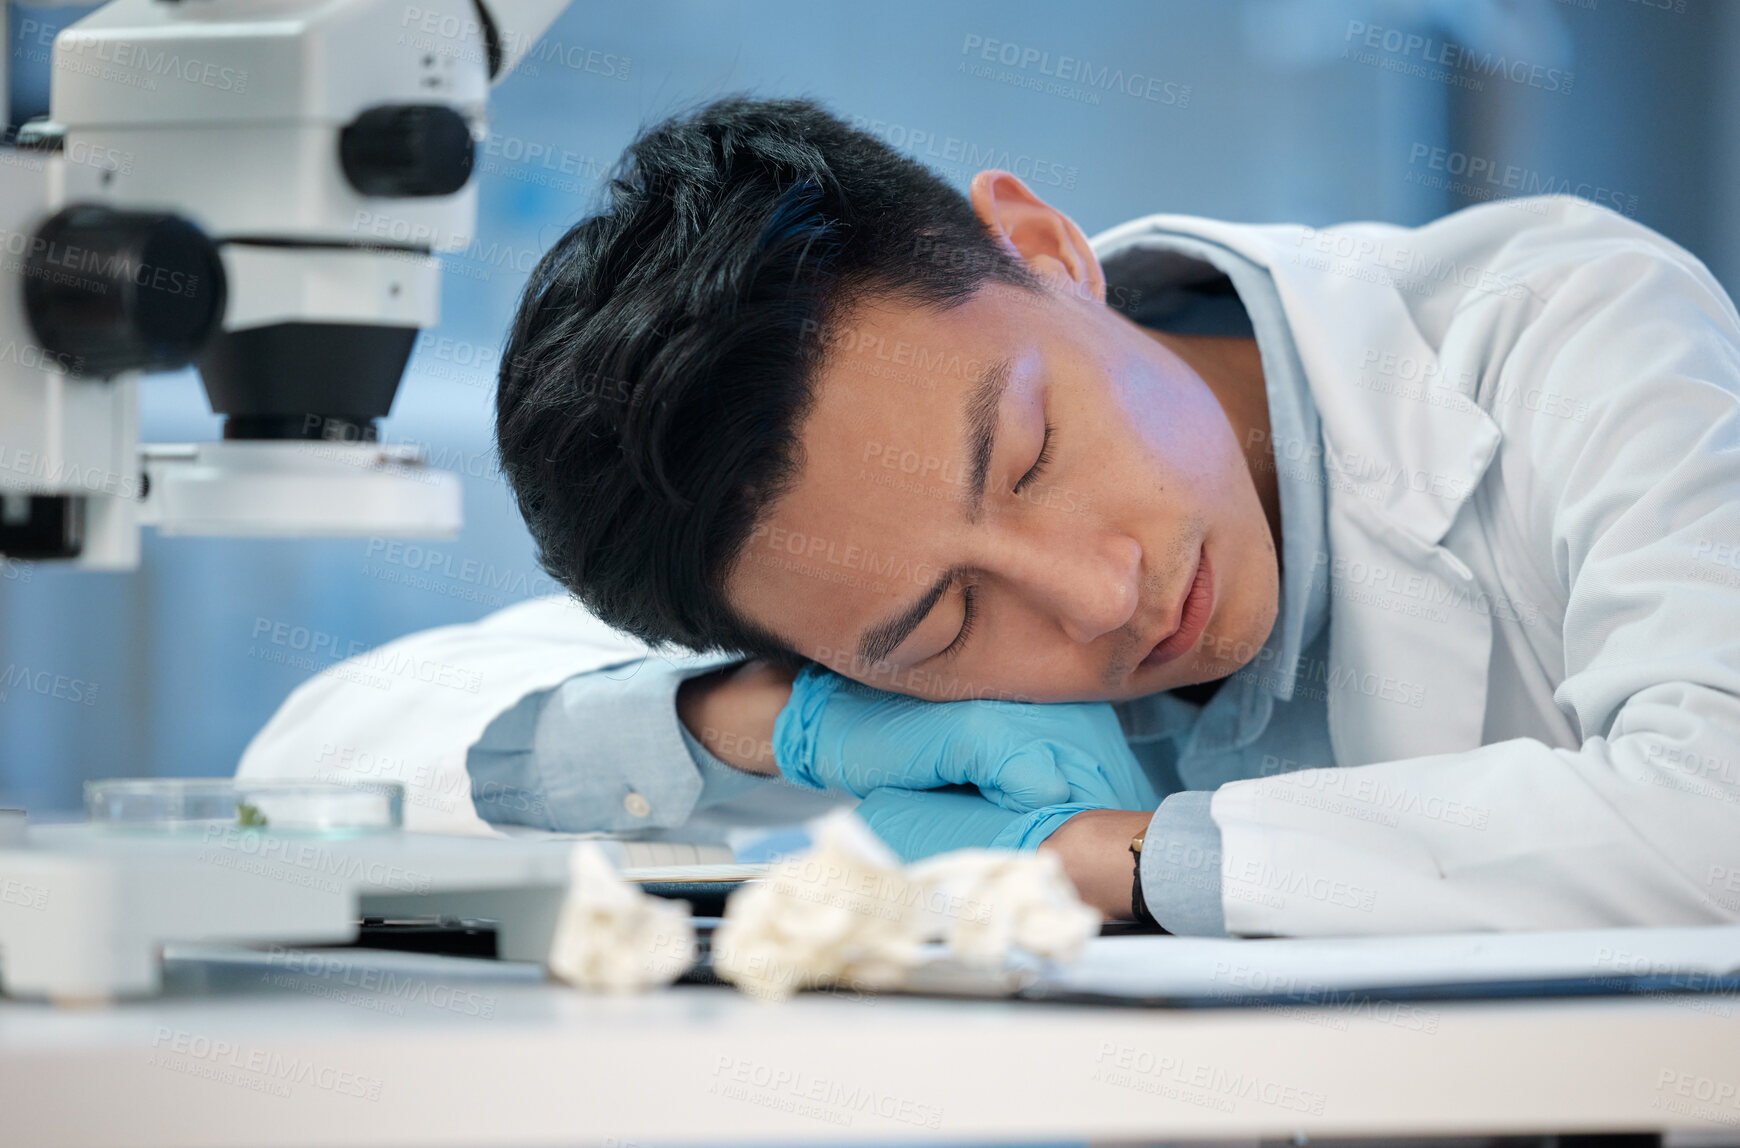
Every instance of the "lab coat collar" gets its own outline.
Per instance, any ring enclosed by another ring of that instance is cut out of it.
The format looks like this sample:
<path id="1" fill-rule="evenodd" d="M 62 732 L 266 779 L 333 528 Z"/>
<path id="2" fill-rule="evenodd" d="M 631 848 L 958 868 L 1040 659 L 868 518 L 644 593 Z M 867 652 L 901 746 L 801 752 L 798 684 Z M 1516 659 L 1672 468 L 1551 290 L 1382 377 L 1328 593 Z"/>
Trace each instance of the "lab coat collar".
<path id="1" fill-rule="evenodd" d="M 1467 568 L 1443 546 L 1446 536 L 1495 456 L 1502 436 L 1494 420 L 1468 398 L 1476 379 L 1446 379 L 1434 347 L 1421 330 L 1463 303 L 1467 294 L 1454 278 L 1406 280 L 1391 268 L 1453 263 L 1458 251 L 1418 232 L 1369 223 L 1325 233 L 1295 225 L 1243 225 L 1183 216 L 1156 214 L 1121 225 L 1092 239 L 1102 265 L 1126 270 L 1180 261 L 1186 247 L 1213 244 L 1267 270 L 1321 421 L 1320 480 L 1327 494 L 1327 544 L 1317 548 L 1319 575 L 1328 582 L 1334 557 L 1426 571 L 1452 585 L 1467 586 Z M 1426 743 L 1479 744 L 1490 627 L 1472 623 L 1447 634 L 1402 635 L 1393 617 L 1375 620 L 1335 610 L 1326 670 L 1337 680 L 1385 665 L 1396 678 L 1428 684 L 1454 713 L 1432 723 L 1392 721 L 1378 701 L 1348 687 L 1329 690 L 1327 716 L 1338 763 L 1349 764 L 1407 756 Z M 1278 694 L 1234 677 L 1180 734 L 1179 774 L 1191 788 L 1213 788 L 1238 755 L 1222 751 L 1247 747 L 1268 725 Z M 1273 664 L 1271 680 L 1291 681 L 1301 663 L 1296 656 Z M 1410 374 L 1433 385 L 1406 392 L 1390 385 Z M 1162 722 L 1180 721 L 1179 704 L 1155 708 Z"/>
<path id="2" fill-rule="evenodd" d="M 1432 547 L 1438 545 L 1496 454 L 1501 435 L 1496 423 L 1460 389 L 1439 377 L 1437 353 L 1421 333 L 1395 276 L 1386 267 L 1386 241 L 1402 253 L 1402 229 L 1378 229 L 1346 258 L 1315 229 L 1298 225 L 1246 225 L 1181 215 L 1156 214 L 1130 221 L 1096 235 L 1090 243 L 1102 262 L 1131 266 L 1175 260 L 1189 241 L 1214 243 L 1269 271 L 1323 423 L 1324 464 L 1329 482 L 1366 500 L 1393 527 Z M 1384 393 L 1386 364 L 1408 363 L 1413 374 L 1438 381 L 1421 400 Z"/>

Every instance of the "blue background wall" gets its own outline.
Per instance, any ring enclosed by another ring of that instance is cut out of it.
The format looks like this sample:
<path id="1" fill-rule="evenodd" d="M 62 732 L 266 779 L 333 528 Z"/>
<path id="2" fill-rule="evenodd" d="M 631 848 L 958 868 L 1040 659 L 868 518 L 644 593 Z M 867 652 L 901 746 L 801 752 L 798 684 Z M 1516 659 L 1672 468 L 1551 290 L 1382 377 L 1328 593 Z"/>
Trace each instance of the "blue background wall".
<path id="1" fill-rule="evenodd" d="M 643 0 L 630 4 L 577 0 L 549 35 L 544 58 L 497 89 L 481 184 L 480 238 L 468 253 L 447 258 L 441 328 L 423 337 L 382 437 L 425 444 L 436 463 L 466 476 L 466 526 L 460 539 L 416 553 L 417 584 L 388 579 L 416 573 L 375 541 L 146 540 L 138 572 L 96 575 L 21 563 L 0 567 L 0 671 L 49 670 L 96 685 L 88 705 L 14 688 L 0 703 L 0 805 L 24 805 L 40 816 L 77 808 L 82 780 L 101 776 L 228 774 L 251 736 L 307 672 L 263 659 L 255 631 L 280 622 L 371 645 L 422 627 L 464 621 L 550 588 L 494 466 L 489 428 L 496 349 L 527 269 L 555 237 L 589 211 L 599 177 L 638 129 L 671 111 L 726 92 L 811 96 L 935 167 L 962 190 L 978 166 L 1013 168 L 1090 233 L 1157 210 L 1318 225 L 1357 218 L 1413 224 L 1508 190 L 1483 181 L 1463 195 L 1440 169 L 1476 160 L 1524 185 L 1582 190 L 1661 230 L 1705 259 L 1732 291 L 1740 287 L 1740 232 L 1726 198 L 1740 176 L 1740 81 L 1718 63 L 1740 59 L 1740 5 L 1701 0 L 1358 2 L 1064 3 L 885 0 L 875 4 Z M 1142 84 L 1080 100 L 1005 82 L 1037 71 L 984 64 L 976 49 L 991 40 L 1143 76 Z M 193 375 L 148 379 L 142 413 L 147 441 L 215 438 L 220 430 Z M 1533 85 L 1471 69 L 1421 64 L 1410 34 L 1506 57 Z M 1400 50 L 1362 46 L 1366 26 L 1396 31 Z M 13 91 L 29 95 L 33 62 L 13 53 Z M 13 20 L 53 17 L 23 5 Z"/>

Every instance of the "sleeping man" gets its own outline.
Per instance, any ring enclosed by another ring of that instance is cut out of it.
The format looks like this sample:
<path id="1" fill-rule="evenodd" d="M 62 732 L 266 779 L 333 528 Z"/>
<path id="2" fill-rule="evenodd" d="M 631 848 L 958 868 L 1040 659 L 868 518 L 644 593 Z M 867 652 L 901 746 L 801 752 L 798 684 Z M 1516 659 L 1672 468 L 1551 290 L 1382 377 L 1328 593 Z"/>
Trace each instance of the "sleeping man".
<path id="1" fill-rule="evenodd" d="M 1692 255 L 1635 222 L 1571 197 L 1484 204 L 1422 227 L 1243 225 L 1176 215 L 1144 216 L 1091 238 L 1007 171 L 980 171 L 966 195 L 809 101 L 730 98 L 655 126 L 633 143 L 599 213 L 569 230 L 532 273 L 502 359 L 496 428 L 502 465 L 550 575 L 571 591 L 384 647 L 425 663 L 463 667 L 476 689 L 442 688 L 438 673 L 381 693 L 329 673 L 301 686 L 247 750 L 243 774 L 341 774 L 366 758 L 465 786 L 413 792 L 411 827 L 489 832 L 488 824 L 723 841 L 845 801 L 907 859 L 968 845 L 1055 850 L 1085 899 L 1105 913 L 1197 935 L 1304 935 L 1740 922 L 1740 316 Z"/>

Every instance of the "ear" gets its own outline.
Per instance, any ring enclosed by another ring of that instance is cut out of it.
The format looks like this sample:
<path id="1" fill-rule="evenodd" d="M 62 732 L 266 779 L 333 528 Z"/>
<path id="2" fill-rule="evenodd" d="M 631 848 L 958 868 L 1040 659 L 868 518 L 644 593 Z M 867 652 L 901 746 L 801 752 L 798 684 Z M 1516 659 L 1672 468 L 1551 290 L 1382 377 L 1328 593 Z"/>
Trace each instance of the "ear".
<path id="1" fill-rule="evenodd" d="M 1082 231 L 1068 216 L 1041 200 L 1018 177 L 1006 171 L 992 169 L 977 172 L 970 185 L 970 201 L 975 212 L 999 240 L 1044 277 L 1065 278 L 1074 293 L 1105 302 L 1105 282 L 1101 265 Z"/>

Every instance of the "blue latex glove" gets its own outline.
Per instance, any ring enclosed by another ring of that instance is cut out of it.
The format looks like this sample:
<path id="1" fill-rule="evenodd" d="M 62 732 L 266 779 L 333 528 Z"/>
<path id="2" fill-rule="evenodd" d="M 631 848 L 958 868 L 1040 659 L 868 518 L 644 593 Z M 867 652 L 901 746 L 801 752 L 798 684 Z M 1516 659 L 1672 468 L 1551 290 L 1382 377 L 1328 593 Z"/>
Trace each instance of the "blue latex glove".
<path id="1" fill-rule="evenodd" d="M 1008 828 L 1029 815 L 993 805 L 970 787 L 965 786 L 926 790 L 912 790 L 889 787 L 872 790 L 855 808 L 856 814 L 905 862 L 912 862 L 934 854 L 967 847 L 988 847 Z"/>
<path id="2" fill-rule="evenodd" d="M 968 847 L 1035 849 L 1071 816 L 1084 810 L 1104 807 L 1090 803 L 1061 804 L 1023 813 L 997 807 L 967 786 L 928 790 L 908 790 L 889 787 L 874 790 L 858 804 L 854 812 L 905 862 L 913 862 L 937 854 Z"/>
<path id="3" fill-rule="evenodd" d="M 816 789 L 842 789 L 864 798 L 875 789 L 929 790 L 951 785 L 971 785 L 1003 809 L 1022 812 L 1080 799 L 1115 808 L 1151 808 L 1159 800 L 1124 739 L 1116 714 L 1108 703 L 1045 704 L 987 701 L 932 702 L 874 689 L 811 663 L 796 676 L 790 698 L 776 720 L 773 742 L 778 769 L 793 783 Z"/>

